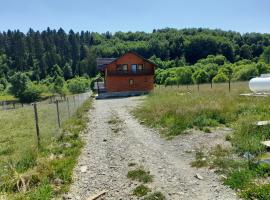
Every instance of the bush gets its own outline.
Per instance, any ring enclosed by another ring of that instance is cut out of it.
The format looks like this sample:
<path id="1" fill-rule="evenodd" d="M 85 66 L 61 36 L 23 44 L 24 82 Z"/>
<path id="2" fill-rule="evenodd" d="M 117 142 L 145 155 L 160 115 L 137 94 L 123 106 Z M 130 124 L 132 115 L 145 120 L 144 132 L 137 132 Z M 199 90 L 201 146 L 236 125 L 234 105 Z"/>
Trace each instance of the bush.
<path id="1" fill-rule="evenodd" d="M 15 73 L 11 78 L 10 82 L 11 84 L 10 91 L 14 96 L 19 98 L 23 93 L 26 90 L 28 82 L 30 82 L 30 80 L 28 76 L 25 73 L 19 72 Z"/>
<path id="2" fill-rule="evenodd" d="M 75 77 L 75 78 L 68 80 L 67 85 L 70 92 L 74 94 L 86 92 L 89 89 L 90 85 L 90 80 L 86 78 L 82 77 Z"/>
<path id="3" fill-rule="evenodd" d="M 240 68 L 240 69 L 235 72 L 234 77 L 235 80 L 239 80 L 243 81 L 251 79 L 251 78 L 259 75 L 258 68 L 257 70 L 256 65 L 252 64 L 250 65 L 245 65 L 241 67 Z"/>
<path id="4" fill-rule="evenodd" d="M 20 102 L 27 103 L 29 103 L 37 101 L 41 99 L 41 97 L 42 89 L 38 86 L 32 83 L 28 83 L 27 87 L 24 92 L 21 93 L 19 97 Z"/>

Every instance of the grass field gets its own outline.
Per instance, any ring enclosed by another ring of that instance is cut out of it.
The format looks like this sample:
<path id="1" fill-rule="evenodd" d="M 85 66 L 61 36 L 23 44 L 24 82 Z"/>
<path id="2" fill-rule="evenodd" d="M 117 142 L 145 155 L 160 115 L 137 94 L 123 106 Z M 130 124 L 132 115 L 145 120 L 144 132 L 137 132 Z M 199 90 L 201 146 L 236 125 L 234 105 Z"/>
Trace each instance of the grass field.
<path id="1" fill-rule="evenodd" d="M 165 137 L 172 138 L 177 135 L 185 133 L 185 130 L 192 128 L 199 129 L 209 133 L 210 127 L 226 126 L 233 128 L 233 134 L 226 138 L 232 142 L 232 149 L 222 149 L 222 147 L 217 147 L 210 152 L 212 156 L 208 155 L 197 156 L 198 160 L 202 157 L 209 157 L 214 158 L 202 164 L 197 160 L 201 166 L 208 166 L 218 168 L 220 172 L 225 174 L 228 177 L 223 182 L 234 189 L 241 189 L 239 195 L 246 199 L 270 199 L 270 184 L 263 180 L 270 175 L 270 166 L 259 162 L 260 158 L 266 155 L 266 148 L 259 143 L 270 138 L 270 126 L 263 126 L 259 127 L 254 124 L 260 120 L 270 120 L 270 97 L 254 97 L 240 96 L 241 93 L 250 93 L 247 82 L 236 82 L 232 84 L 231 92 L 228 91 L 228 84 L 214 84 L 212 90 L 209 84 L 201 85 L 198 92 L 197 86 L 184 86 L 176 87 L 178 86 L 169 87 L 159 86 L 155 88 L 154 92 L 149 95 L 139 108 L 134 111 L 135 116 L 136 116 L 147 125 L 153 127 L 158 128 Z M 196 162 L 192 164 L 196 167 Z M 249 159 L 243 159 L 248 156 Z"/>
<path id="2" fill-rule="evenodd" d="M 14 110 L 0 111 L 0 198 L 15 199 L 50 199 L 67 190 L 69 184 L 71 180 L 71 174 L 81 147 L 82 143 L 78 137 L 80 131 L 84 129 L 87 121 L 86 113 L 92 104 L 89 99 L 77 110 L 77 105 L 70 103 L 70 110 L 73 114 L 71 118 L 68 117 L 68 111 L 66 102 L 59 103 L 60 117 L 62 125 L 60 131 L 58 126 L 56 110 L 56 105 L 43 102 L 38 104 L 38 109 L 41 143 L 41 148 L 37 150 L 37 142 L 33 106 L 26 106 Z"/>

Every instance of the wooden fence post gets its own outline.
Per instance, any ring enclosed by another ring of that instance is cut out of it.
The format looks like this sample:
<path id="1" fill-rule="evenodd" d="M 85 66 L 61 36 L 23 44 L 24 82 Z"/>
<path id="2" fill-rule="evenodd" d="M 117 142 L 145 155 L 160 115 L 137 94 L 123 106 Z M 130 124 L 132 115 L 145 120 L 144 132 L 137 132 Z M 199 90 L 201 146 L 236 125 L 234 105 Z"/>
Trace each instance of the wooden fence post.
<path id="1" fill-rule="evenodd" d="M 59 107 L 59 102 L 60 101 L 56 100 L 56 104 L 57 116 L 58 123 L 59 129 L 61 126 L 60 118 Z"/>
<path id="2" fill-rule="evenodd" d="M 38 150 L 40 147 L 40 136 L 39 123 L 38 118 L 37 105 L 35 102 L 33 105 L 34 108 L 35 120 L 36 129 L 37 139 Z"/>
<path id="3" fill-rule="evenodd" d="M 76 103 L 75 96 L 73 96 L 74 108 L 76 111 Z"/>
<path id="4" fill-rule="evenodd" d="M 70 117 L 70 111 L 69 98 L 67 96 L 67 102 L 66 100 L 67 103 L 68 113 L 69 119 Z"/>

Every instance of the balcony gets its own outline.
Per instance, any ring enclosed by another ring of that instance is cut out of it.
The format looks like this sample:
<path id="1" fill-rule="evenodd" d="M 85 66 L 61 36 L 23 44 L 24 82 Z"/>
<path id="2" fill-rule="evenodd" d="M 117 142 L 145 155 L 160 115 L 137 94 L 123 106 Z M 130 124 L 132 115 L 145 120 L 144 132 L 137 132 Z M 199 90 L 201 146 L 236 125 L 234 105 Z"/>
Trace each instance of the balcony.
<path id="1" fill-rule="evenodd" d="M 129 71 L 107 71 L 107 75 L 110 76 L 133 76 L 148 75 L 154 75 L 154 71 L 152 70 L 153 69 L 149 70 L 143 69 L 145 70 Z"/>

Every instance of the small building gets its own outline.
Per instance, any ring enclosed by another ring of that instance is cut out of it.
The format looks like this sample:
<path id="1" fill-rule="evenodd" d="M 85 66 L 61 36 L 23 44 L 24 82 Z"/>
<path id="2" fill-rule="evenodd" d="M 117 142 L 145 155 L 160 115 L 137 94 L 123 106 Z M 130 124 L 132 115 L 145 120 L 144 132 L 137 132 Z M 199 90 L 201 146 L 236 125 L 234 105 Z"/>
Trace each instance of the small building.
<path id="1" fill-rule="evenodd" d="M 154 87 L 154 79 L 155 67 L 156 65 L 152 62 L 146 59 L 134 52 L 128 52 L 118 58 L 97 58 L 97 70 L 101 72 L 104 77 L 104 83 L 97 83 L 97 87 L 99 91 L 103 91 L 107 93 L 132 94 L 146 93 L 151 91 Z M 99 85 L 101 86 L 99 89 Z"/>

